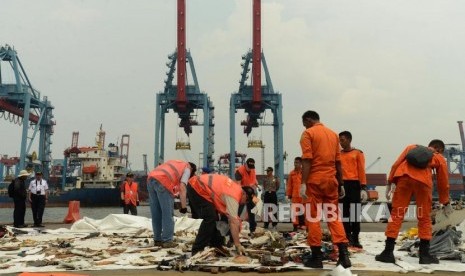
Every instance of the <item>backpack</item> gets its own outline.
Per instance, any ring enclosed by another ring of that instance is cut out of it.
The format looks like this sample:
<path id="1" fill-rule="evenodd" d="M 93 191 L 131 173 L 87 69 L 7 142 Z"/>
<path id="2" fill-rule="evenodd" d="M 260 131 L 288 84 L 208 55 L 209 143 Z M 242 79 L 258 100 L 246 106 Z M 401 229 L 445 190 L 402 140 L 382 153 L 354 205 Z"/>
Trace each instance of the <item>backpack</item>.
<path id="1" fill-rule="evenodd" d="M 15 180 L 14 180 L 9 184 L 8 189 L 8 193 L 9 197 L 13 198 L 14 196 L 15 198 L 15 191 L 14 187 L 15 183 Z"/>
<path id="2" fill-rule="evenodd" d="M 423 169 L 427 167 L 433 156 L 433 151 L 427 147 L 419 145 L 418 145 L 410 150 L 409 150 L 406 156 L 406 159 L 409 164 L 417 168 L 419 168 Z"/>

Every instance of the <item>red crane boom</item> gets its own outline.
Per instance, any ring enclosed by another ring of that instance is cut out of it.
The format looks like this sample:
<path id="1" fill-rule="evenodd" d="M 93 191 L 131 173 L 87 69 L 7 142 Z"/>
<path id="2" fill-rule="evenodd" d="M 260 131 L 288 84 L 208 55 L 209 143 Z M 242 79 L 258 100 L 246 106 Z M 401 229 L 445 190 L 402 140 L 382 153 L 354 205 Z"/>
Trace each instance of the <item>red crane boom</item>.
<path id="1" fill-rule="evenodd" d="M 253 78 L 252 82 L 253 86 L 253 94 L 252 105 L 253 109 L 257 111 L 261 108 L 262 101 L 261 88 L 261 0 L 254 0 L 253 5 L 253 38 L 252 61 L 252 72 Z"/>
<path id="2" fill-rule="evenodd" d="M 177 59 L 177 86 L 178 90 L 176 102 L 179 110 L 184 111 L 186 108 L 187 101 L 186 96 L 186 33 L 186 7 L 185 0 L 178 0 L 177 7 L 178 7 L 177 22 Z"/>

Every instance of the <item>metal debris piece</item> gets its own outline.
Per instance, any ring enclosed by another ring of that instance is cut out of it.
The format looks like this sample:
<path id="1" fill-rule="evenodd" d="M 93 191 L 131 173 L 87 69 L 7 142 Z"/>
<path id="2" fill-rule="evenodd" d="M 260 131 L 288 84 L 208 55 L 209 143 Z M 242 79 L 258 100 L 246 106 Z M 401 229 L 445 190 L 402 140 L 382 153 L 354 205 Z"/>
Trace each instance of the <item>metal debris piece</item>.
<path id="1" fill-rule="evenodd" d="M 15 251 L 20 249 L 21 248 L 20 244 L 16 243 L 11 243 L 9 244 L 4 244 L 0 246 L 0 251 Z"/>
<path id="2" fill-rule="evenodd" d="M 86 236 L 80 239 L 86 240 L 84 239 L 90 239 L 96 237 L 97 237 L 101 234 L 98 232 L 93 232 L 91 233 Z"/>
<path id="3" fill-rule="evenodd" d="M 81 270 L 89 268 L 93 266 L 94 265 L 86 260 L 79 259 L 81 260 L 75 259 L 67 259 L 69 260 L 60 261 L 59 264 L 60 266 L 71 269 L 76 270 Z"/>
<path id="4" fill-rule="evenodd" d="M 29 250 L 24 253 L 27 255 L 35 255 L 41 253 L 45 251 L 46 247 L 42 246 L 38 247 L 37 247 Z"/>
<path id="5" fill-rule="evenodd" d="M 264 254 L 266 255 L 262 255 L 260 259 L 260 264 L 262 264 L 264 266 L 281 266 L 284 264 L 282 258 L 270 255 L 272 254 Z"/>
<path id="6" fill-rule="evenodd" d="M 103 260 L 99 261 L 93 263 L 98 266 L 107 265 L 113 264 L 117 261 L 115 260 Z"/>
<path id="7" fill-rule="evenodd" d="M 47 266 L 57 265 L 60 263 L 57 261 L 41 260 L 38 260 L 34 261 L 30 261 L 26 262 L 26 266 L 40 267 Z"/>
<path id="8" fill-rule="evenodd" d="M 152 265 L 151 263 L 146 260 L 145 260 L 141 258 L 135 258 L 137 259 L 133 259 L 129 260 L 129 262 L 131 265 L 140 266 L 147 266 Z"/>
<path id="9" fill-rule="evenodd" d="M 284 239 L 279 239 L 281 240 L 276 240 L 272 241 L 270 247 L 274 249 L 285 249 L 286 247 L 286 243 Z"/>
<path id="10" fill-rule="evenodd" d="M 213 261 L 215 258 L 216 260 L 216 252 L 215 248 L 207 248 L 200 252 L 199 252 L 193 256 L 189 259 L 192 264 L 201 263 L 208 261 L 206 260 Z"/>
<path id="11" fill-rule="evenodd" d="M 87 248 L 87 249 L 82 250 L 78 249 L 71 249 L 70 252 L 71 253 L 75 255 L 81 256 L 89 258 L 100 254 L 100 251 L 92 250 Z"/>
<path id="12" fill-rule="evenodd" d="M 63 240 L 64 241 L 60 241 L 58 245 L 58 247 L 63 248 L 71 247 L 71 246 L 70 242 Z"/>
<path id="13" fill-rule="evenodd" d="M 249 243 L 255 246 L 263 245 L 269 242 L 270 240 L 270 236 L 268 235 L 264 235 L 256 238 L 250 239 Z"/>
<path id="14" fill-rule="evenodd" d="M 440 230 L 444 230 L 448 228 L 448 227 L 455 226 L 459 224 L 464 221 L 465 217 L 465 209 L 459 208 L 461 209 L 455 209 L 447 218 L 445 215 L 442 211 L 437 211 L 435 214 L 434 219 L 435 223 L 433 226 L 433 230 L 432 228 L 433 233 Z"/>

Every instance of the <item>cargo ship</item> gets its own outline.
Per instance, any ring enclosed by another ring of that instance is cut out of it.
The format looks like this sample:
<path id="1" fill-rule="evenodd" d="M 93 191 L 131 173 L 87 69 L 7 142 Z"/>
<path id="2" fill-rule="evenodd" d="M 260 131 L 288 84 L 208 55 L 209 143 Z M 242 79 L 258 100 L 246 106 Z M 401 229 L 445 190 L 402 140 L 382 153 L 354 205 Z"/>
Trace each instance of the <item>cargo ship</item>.
<path id="1" fill-rule="evenodd" d="M 120 185 L 127 170 L 121 161 L 120 150 L 117 145 L 110 143 L 107 148 L 104 147 L 105 139 L 105 133 L 100 126 L 95 139 L 96 143 L 95 146 L 87 147 L 79 147 L 75 144 L 68 148 L 64 152 L 64 159 L 62 165 L 55 164 L 52 169 L 48 180 L 50 193 L 48 206 L 67 206 L 69 201 L 80 201 L 80 205 L 84 207 L 97 206 L 118 206 L 120 203 Z M 12 206 L 13 200 L 7 196 L 7 187 L 13 177 L 6 177 L 0 187 L 0 205 L 4 207 Z M 31 177 L 33 176 L 33 172 L 31 172 Z"/>

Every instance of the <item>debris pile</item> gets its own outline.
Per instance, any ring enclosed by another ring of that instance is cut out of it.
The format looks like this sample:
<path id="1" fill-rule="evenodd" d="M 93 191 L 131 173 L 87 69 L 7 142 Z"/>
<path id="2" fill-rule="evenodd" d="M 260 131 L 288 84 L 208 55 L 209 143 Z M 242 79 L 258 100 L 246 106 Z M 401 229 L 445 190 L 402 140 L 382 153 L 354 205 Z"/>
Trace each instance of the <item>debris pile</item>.
<path id="1" fill-rule="evenodd" d="M 154 244 L 150 218 L 125 215 L 112 215 L 100 221 L 86 218 L 75 223 L 70 229 L 42 230 L 24 228 L 20 230 L 7 226 L 4 236 L 0 240 L 0 268 L 4 274 L 25 271 L 35 272 L 46 271 L 119 269 L 138 269 L 143 268 L 161 270 L 175 270 L 179 271 L 194 270 L 214 273 L 230 271 L 255 271 L 265 273 L 300 269 L 308 269 L 303 264 L 311 254 L 306 241 L 306 232 L 278 232 L 257 228 L 254 237 L 250 237 L 247 230 L 241 232 L 240 239 L 246 250 L 246 256 L 238 256 L 233 247 L 208 248 L 191 257 L 191 250 L 200 221 L 186 218 L 176 218 L 174 241 L 179 245 L 174 248 L 163 248 Z M 399 265 L 379 263 L 374 261 L 374 255 L 380 252 L 382 248 L 383 233 L 363 233 L 362 238 L 367 246 L 365 250 L 350 248 L 353 268 L 359 270 L 373 270 L 400 271 Z M 337 254 L 330 240 L 329 234 L 325 232 L 322 248 L 325 259 L 325 269 L 336 269 Z M 445 236 L 439 236 L 441 241 L 454 243 L 456 251 L 462 252 L 461 244 L 456 243 L 461 237 L 451 229 Z M 465 271 L 465 264 L 460 264 L 464 267 L 454 268 L 454 271 Z M 411 257 L 407 255 L 403 260 Z M 451 264 L 445 266 L 452 268 Z"/>

